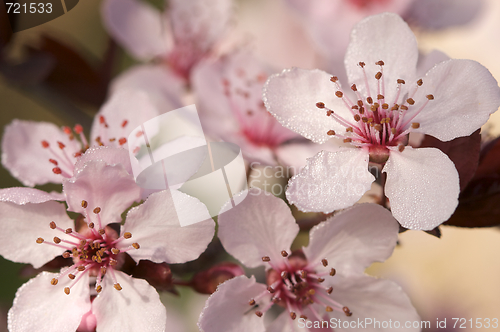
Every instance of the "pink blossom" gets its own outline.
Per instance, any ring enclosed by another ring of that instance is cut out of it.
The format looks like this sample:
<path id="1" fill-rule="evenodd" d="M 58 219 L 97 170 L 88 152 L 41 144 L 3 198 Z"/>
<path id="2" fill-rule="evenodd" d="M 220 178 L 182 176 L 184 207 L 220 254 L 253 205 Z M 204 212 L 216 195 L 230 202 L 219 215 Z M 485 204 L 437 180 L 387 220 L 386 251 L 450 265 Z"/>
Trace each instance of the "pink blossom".
<path id="1" fill-rule="evenodd" d="M 195 1 L 174 0 L 166 2 L 167 9 L 164 14 L 144 2 L 139 0 L 107 0 L 103 2 L 102 13 L 105 25 L 109 33 L 137 59 L 145 61 L 153 59 L 158 59 L 168 64 L 175 74 L 185 79 L 189 78 L 190 71 L 195 64 L 210 53 L 226 29 L 231 11 L 231 1 L 225 0 L 220 0 L 208 2 L 199 0 Z M 170 74 L 165 72 L 166 77 Z"/>
<path id="2" fill-rule="evenodd" d="M 132 129 L 159 114 L 157 110 L 145 94 L 128 90 L 124 90 L 114 94 L 95 116 L 90 133 L 90 140 L 86 139 L 83 126 L 77 125 L 72 129 L 68 127 L 60 128 L 51 123 L 16 120 L 6 126 L 2 141 L 2 164 L 15 177 L 27 186 L 43 185 L 49 182 L 61 184 L 63 179 L 73 177 L 75 165 L 88 148 L 99 146 L 126 148 L 128 135 Z M 111 150 L 101 149 L 96 156 L 96 152 L 88 153 L 84 159 L 95 158 L 106 159 L 110 164 L 117 163 L 129 164 L 127 152 L 124 159 L 122 153 Z"/>
<path id="3" fill-rule="evenodd" d="M 279 124 L 267 111 L 262 101 L 262 87 L 272 71 L 247 52 L 240 51 L 226 56 L 216 61 L 207 60 L 200 63 L 193 72 L 192 81 L 203 125 L 209 134 L 226 141 L 238 144 L 241 148 L 246 158 L 252 161 L 258 161 L 272 166 L 277 163 L 276 159 L 284 142 L 300 136 Z"/>
<path id="4" fill-rule="evenodd" d="M 487 69 L 473 60 L 446 60 L 433 67 L 420 79 L 416 69 L 418 53 L 415 37 L 405 22 L 398 15 L 386 13 L 366 18 L 353 29 L 345 60 L 350 89 L 344 89 L 336 77 L 319 70 L 290 69 L 270 78 L 264 88 L 264 101 L 268 110 L 285 126 L 318 143 L 323 143 L 334 136 L 351 145 L 333 152 L 323 151 L 308 160 L 306 167 L 290 180 L 287 195 L 288 200 L 304 211 L 330 212 L 351 206 L 368 190 L 375 178 L 367 169 L 369 161 L 383 165 L 382 172 L 388 173 L 384 192 L 389 199 L 394 217 L 406 228 L 430 230 L 447 220 L 457 206 L 459 190 L 459 178 L 453 162 L 440 150 L 433 148 L 415 149 L 405 145 L 409 132 L 425 133 L 444 141 L 473 134 L 500 105 L 500 91 L 496 81 Z"/>
<path id="5" fill-rule="evenodd" d="M 240 276 L 224 282 L 208 300 L 198 323 L 202 332 L 221 331 L 240 331 L 244 332 L 269 331 L 300 331 L 299 322 L 304 320 L 319 321 L 334 318 L 350 321 L 363 320 L 368 317 L 380 320 L 405 321 L 419 320 L 418 315 L 401 288 L 391 281 L 373 278 L 364 274 L 364 270 L 374 261 L 383 261 L 391 255 L 397 241 L 398 224 L 387 210 L 375 204 L 360 204 L 319 224 L 311 230 L 309 245 L 301 250 L 291 252 L 290 248 L 300 229 L 284 201 L 257 189 L 251 189 L 244 202 L 219 216 L 219 237 L 225 249 L 233 256 L 249 268 L 266 267 L 266 284 L 257 283 L 253 277 Z M 285 310 L 269 325 L 265 327 L 264 316 L 272 307 L 281 307 Z M 368 327 L 369 331 L 376 329 Z"/>
<path id="6" fill-rule="evenodd" d="M 85 225 L 77 230 L 66 213 L 64 204 L 53 201 L 50 194 L 31 188 L 11 188 L 0 191 L 0 221 L 3 231 L 0 235 L 0 255 L 15 262 L 31 263 L 36 269 L 59 255 L 73 260 L 73 264 L 57 273 L 44 272 L 26 283 L 18 290 L 8 321 L 10 331 L 61 331 L 90 330 L 96 323 L 98 331 L 118 330 L 123 331 L 166 331 L 166 312 L 156 291 L 145 280 L 133 278 L 120 271 L 125 252 L 137 262 L 143 258 L 154 262 L 183 263 L 197 258 L 206 248 L 213 236 L 214 225 L 205 206 L 196 199 L 176 191 L 164 191 L 152 194 L 144 203 L 128 211 L 125 223 L 118 232 L 108 224 L 121 222 L 121 215 L 132 203 L 140 198 L 140 189 L 122 164 L 110 165 L 103 161 L 93 160 L 77 166 L 74 177 L 63 181 L 63 192 L 67 198 L 68 210 L 81 213 Z M 206 221 L 182 228 L 176 218 L 188 215 Z M 176 206 L 172 203 L 171 195 L 175 198 Z"/>

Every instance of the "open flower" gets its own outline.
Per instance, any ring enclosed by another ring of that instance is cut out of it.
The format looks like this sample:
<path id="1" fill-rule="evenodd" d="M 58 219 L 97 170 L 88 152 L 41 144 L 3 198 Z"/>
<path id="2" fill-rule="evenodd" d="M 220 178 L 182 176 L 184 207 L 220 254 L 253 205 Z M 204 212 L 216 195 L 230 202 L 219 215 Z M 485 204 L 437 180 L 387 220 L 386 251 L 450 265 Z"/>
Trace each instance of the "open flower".
<path id="1" fill-rule="evenodd" d="M 246 52 L 240 51 L 225 56 L 217 61 L 205 61 L 201 63 L 194 69 L 192 77 L 194 91 L 198 101 L 201 119 L 204 126 L 211 135 L 239 145 L 248 160 L 262 162 L 268 165 L 274 165 L 280 149 L 284 142 L 300 135 L 280 125 L 273 116 L 268 113 L 262 101 L 262 87 L 270 74 L 270 70 Z"/>
<path id="2" fill-rule="evenodd" d="M 132 129 L 159 114 L 157 110 L 144 94 L 128 90 L 115 93 L 96 115 L 90 134 L 90 141 L 85 137 L 82 125 L 76 125 L 73 130 L 68 127 L 60 128 L 51 123 L 20 120 L 15 120 L 6 127 L 2 140 L 2 164 L 15 177 L 26 186 L 42 185 L 50 182 L 55 183 L 62 183 L 62 179 L 72 177 L 74 172 L 75 164 L 89 147 L 102 146 L 127 148 L 127 136 Z M 115 162 L 122 162 L 131 163 L 125 159 L 120 159 Z"/>
<path id="3" fill-rule="evenodd" d="M 401 288 L 391 281 L 373 278 L 364 274 L 364 270 L 373 262 L 386 260 L 391 254 L 397 242 L 398 224 L 387 210 L 375 204 L 361 204 L 343 212 L 311 229 L 309 246 L 293 253 L 289 248 L 300 230 L 284 201 L 257 189 L 251 189 L 245 200 L 236 207 L 219 216 L 219 237 L 225 249 L 249 268 L 266 266 L 267 285 L 256 283 L 255 278 L 240 276 L 224 282 L 208 300 L 198 323 L 202 332 L 251 331 L 300 331 L 298 322 L 313 321 L 334 318 L 348 321 L 369 318 L 385 321 L 401 322 L 419 320 L 418 315 Z M 269 326 L 265 327 L 263 317 L 274 306 L 284 308 L 284 312 Z M 377 329 L 367 327 L 368 331 Z"/>
<path id="4" fill-rule="evenodd" d="M 367 170 L 369 161 L 384 165 L 383 172 L 387 173 L 385 192 L 390 201 L 393 215 L 405 228 L 430 230 L 447 220 L 457 206 L 459 190 L 459 178 L 453 162 L 440 150 L 433 148 L 414 149 L 405 145 L 409 132 L 425 133 L 444 141 L 473 134 L 500 105 L 500 89 L 489 71 L 477 62 L 469 60 L 448 60 L 435 65 L 421 80 L 416 73 L 418 53 L 415 36 L 398 15 L 386 13 L 366 18 L 353 29 L 345 61 L 348 76 L 351 83 L 350 89 L 343 89 L 337 78 L 319 70 L 290 69 L 270 78 L 264 88 L 264 101 L 268 110 L 285 126 L 318 143 L 322 143 L 334 136 L 353 146 L 333 152 L 322 151 L 309 160 L 305 168 L 288 183 L 287 198 L 301 210 L 329 212 L 351 206 L 369 189 L 374 177 Z"/>
<path id="5" fill-rule="evenodd" d="M 157 293 L 145 280 L 133 278 L 120 271 L 126 253 L 136 261 L 146 259 L 155 262 L 182 263 L 195 259 L 205 250 L 213 235 L 214 225 L 205 206 L 196 199 L 176 191 L 164 191 L 152 194 L 144 203 L 128 211 L 125 224 L 117 232 L 110 224 L 122 221 L 120 216 L 140 194 L 140 190 L 122 164 L 109 165 L 102 161 L 91 161 L 76 170 L 74 178 L 65 181 L 63 191 L 67 198 L 68 209 L 83 216 L 84 226 L 77 229 L 65 211 L 65 205 L 51 200 L 51 195 L 33 188 L 11 188 L 0 191 L 0 224 L 4 230 L 1 234 L 0 255 L 15 262 L 30 263 L 37 268 L 59 255 L 72 260 L 71 266 L 62 269 L 60 273 L 43 272 L 20 288 L 9 312 L 9 332 L 91 330 L 97 324 L 97 331 L 139 331 L 166 331 L 166 313 Z M 183 218 L 188 216 L 206 221 L 185 227 L 179 226 L 178 216 Z M 175 198 L 175 208 L 171 197 Z"/>

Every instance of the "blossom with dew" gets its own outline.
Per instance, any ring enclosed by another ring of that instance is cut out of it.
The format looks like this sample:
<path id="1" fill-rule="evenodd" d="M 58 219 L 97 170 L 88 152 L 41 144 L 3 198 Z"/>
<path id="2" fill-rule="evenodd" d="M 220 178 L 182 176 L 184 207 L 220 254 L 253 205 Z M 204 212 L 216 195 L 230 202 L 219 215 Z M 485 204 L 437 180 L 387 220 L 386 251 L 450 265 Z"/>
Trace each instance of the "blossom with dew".
<path id="1" fill-rule="evenodd" d="M 202 62 L 193 70 L 192 81 L 194 90 L 199 106 L 200 116 L 204 126 L 209 134 L 226 141 L 238 144 L 249 161 L 256 161 L 275 166 L 283 143 L 300 135 L 280 125 L 267 111 L 262 101 L 262 88 L 271 71 L 250 54 L 241 50 L 234 53 L 229 54 L 216 61 L 208 60 Z"/>
<path id="2" fill-rule="evenodd" d="M 435 65 L 421 78 L 416 75 L 418 52 L 415 37 L 405 22 L 395 14 L 385 13 L 364 19 L 354 28 L 345 60 L 346 69 L 351 86 L 344 88 L 336 77 L 319 70 L 289 69 L 270 78 L 264 88 L 264 101 L 268 110 L 285 126 L 318 143 L 323 143 L 334 136 L 351 146 L 332 152 L 323 151 L 308 160 L 306 167 L 290 180 L 286 197 L 301 210 L 329 212 L 351 206 L 368 190 L 375 178 L 368 170 L 368 162 L 384 165 L 382 172 L 388 173 L 384 192 L 389 199 L 393 215 L 405 228 L 430 230 L 447 220 L 457 206 L 459 190 L 459 178 L 453 162 L 440 150 L 433 148 L 413 148 L 406 146 L 407 136 L 410 132 L 425 133 L 443 141 L 469 135 L 476 131 L 500 105 L 500 90 L 496 81 L 486 68 L 472 60 L 448 60 Z"/>
<path id="3" fill-rule="evenodd" d="M 29 263 L 38 268 L 60 255 L 72 262 L 58 273 L 43 272 L 25 284 L 18 290 L 8 317 L 9 332 L 34 331 L 92 331 L 97 325 L 97 331 L 117 330 L 122 331 L 166 331 L 166 312 L 155 289 L 144 280 L 132 278 L 120 270 L 127 253 L 135 261 L 146 259 L 154 262 L 183 263 L 197 258 L 206 248 L 214 234 L 214 224 L 205 206 L 196 199 L 177 191 L 163 191 L 151 194 L 145 202 L 127 212 L 125 224 L 121 227 L 121 215 L 140 195 L 140 189 L 122 164 L 111 165 L 95 160 L 86 163 L 76 170 L 73 178 L 64 181 L 63 190 L 70 211 L 81 213 L 82 226 L 75 225 L 66 213 L 64 204 L 54 201 L 51 195 L 33 188 L 8 188 L 0 191 L 0 221 L 3 231 L 0 235 L 0 255 L 15 262 Z M 204 221 L 185 227 L 180 226 L 177 216 L 197 218 Z"/>
<path id="4" fill-rule="evenodd" d="M 114 94 L 95 116 L 90 133 L 90 141 L 84 134 L 84 128 L 78 124 L 72 129 L 66 126 L 61 129 L 52 123 L 17 120 L 6 126 L 2 140 L 2 164 L 15 177 L 26 186 L 42 185 L 50 182 L 55 183 L 62 183 L 62 179 L 73 177 L 75 164 L 89 147 L 101 146 L 126 148 L 128 135 L 132 129 L 160 114 L 144 93 L 126 90 Z M 131 163 L 121 158 L 115 162 Z"/>
<path id="5" fill-rule="evenodd" d="M 103 2 L 102 13 L 104 23 L 109 33 L 136 58 L 145 61 L 156 59 L 166 64 L 177 76 L 187 80 L 194 65 L 211 53 L 227 27 L 231 11 L 231 0 L 220 0 L 208 2 L 200 0 L 189 1 L 179 0 L 166 2 L 167 11 L 163 14 L 141 0 L 107 0 Z M 167 80 L 171 80 L 170 71 L 156 67 Z M 135 73 L 140 74 L 142 70 Z M 141 67 L 145 70 L 148 67 Z"/>
<path id="6" fill-rule="evenodd" d="M 257 283 L 254 277 L 239 276 L 220 285 L 215 293 L 208 299 L 198 324 L 202 332 L 221 331 L 301 331 L 297 324 L 301 320 L 320 321 L 332 318 L 356 321 L 368 317 L 384 321 L 402 322 L 418 320 L 419 316 L 400 287 L 391 281 L 373 278 L 364 274 L 364 270 L 373 262 L 386 260 L 392 253 L 397 241 L 398 224 L 389 211 L 375 204 L 361 204 L 334 216 L 311 229 L 308 247 L 294 251 L 289 248 L 300 230 L 286 203 L 280 199 L 257 189 L 250 189 L 249 194 L 241 204 L 219 216 L 219 237 L 225 250 L 249 268 L 266 266 L 266 284 Z M 263 316 L 273 307 L 282 307 L 283 313 L 273 322 L 265 327 Z"/>

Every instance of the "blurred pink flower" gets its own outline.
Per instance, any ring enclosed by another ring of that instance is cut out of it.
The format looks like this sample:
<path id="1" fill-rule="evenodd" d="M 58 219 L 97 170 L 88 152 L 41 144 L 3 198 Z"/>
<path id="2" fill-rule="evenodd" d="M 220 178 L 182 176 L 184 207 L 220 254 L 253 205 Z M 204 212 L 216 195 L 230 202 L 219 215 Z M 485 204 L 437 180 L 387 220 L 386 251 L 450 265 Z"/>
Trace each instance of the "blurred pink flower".
<path id="1" fill-rule="evenodd" d="M 51 123 L 16 120 L 6 126 L 2 140 L 2 164 L 15 177 L 26 186 L 42 185 L 50 182 L 55 183 L 61 183 L 64 178 L 73 177 L 75 164 L 89 147 L 101 146 L 127 148 L 127 137 L 131 130 L 159 114 L 157 110 L 145 94 L 128 90 L 115 93 L 96 115 L 90 133 L 90 142 L 85 136 L 81 125 L 76 125 L 72 131 L 69 127 L 60 128 Z M 120 162 L 126 165 L 130 164 L 128 153 L 124 150 L 125 154 L 111 150 L 101 149 L 98 156 L 89 153 L 85 158 L 104 158 L 111 164 Z"/>
<path id="2" fill-rule="evenodd" d="M 311 229 L 309 246 L 293 253 L 289 248 L 300 230 L 286 203 L 280 199 L 257 189 L 251 189 L 245 200 L 236 207 L 219 216 L 219 237 L 226 251 L 250 268 L 266 266 L 267 285 L 257 283 L 253 277 L 240 276 L 224 282 L 208 300 L 198 323 L 202 332 L 223 331 L 253 332 L 258 331 L 300 331 L 298 320 L 318 321 L 336 318 L 346 321 L 370 318 L 385 321 L 408 321 L 419 320 L 419 316 L 400 287 L 391 281 L 373 278 L 364 274 L 364 270 L 375 261 L 383 261 L 391 255 L 397 241 L 398 224 L 387 210 L 375 204 L 362 204 L 345 211 Z M 266 328 L 262 316 L 275 305 L 286 310 Z"/>
<path id="3" fill-rule="evenodd" d="M 176 191 L 164 191 L 152 194 L 144 203 L 127 211 L 126 223 L 120 227 L 119 235 L 109 224 L 122 222 L 121 214 L 135 201 L 140 199 L 140 189 L 122 164 L 109 165 L 102 161 L 93 160 L 81 165 L 77 164 L 74 177 L 63 181 L 63 192 L 66 197 L 69 211 L 80 213 L 84 216 L 85 226 L 77 230 L 65 210 L 65 205 L 54 201 L 50 194 L 31 188 L 11 188 L 0 190 L 0 224 L 4 231 L 0 235 L 0 255 L 15 262 L 29 263 L 38 268 L 58 255 L 73 259 L 73 265 L 56 273 L 43 272 L 20 288 L 9 312 L 9 331 L 74 331 L 78 328 L 88 331 L 97 323 L 98 330 L 140 331 L 165 331 L 166 312 L 155 289 L 144 280 L 132 278 L 119 270 L 123 262 L 125 252 L 137 262 L 143 258 L 154 262 L 183 263 L 197 258 L 206 248 L 214 234 L 214 224 L 205 206 L 196 199 Z M 182 228 L 177 219 L 178 214 L 194 216 L 205 221 Z M 177 203 L 174 208 L 172 195 Z M 88 285 L 94 285 L 93 291 Z"/>
<path id="4" fill-rule="evenodd" d="M 141 0 L 107 0 L 103 2 L 102 13 L 103 19 L 109 33 L 136 58 L 143 61 L 158 59 L 167 63 L 177 75 L 187 80 L 193 66 L 204 57 L 211 53 L 214 47 L 225 31 L 227 27 L 231 12 L 231 0 L 219 0 L 208 2 L 199 0 L 191 1 L 177 0 L 164 2 L 168 9 L 163 14 Z"/>
<path id="5" fill-rule="evenodd" d="M 430 230 L 448 219 L 458 205 L 459 179 L 453 162 L 440 150 L 433 148 L 414 149 L 406 145 L 407 134 L 411 132 L 425 133 L 444 141 L 473 134 L 500 105 L 500 89 L 489 71 L 477 62 L 469 60 L 450 60 L 442 62 L 430 69 L 422 79 L 418 79 L 416 67 L 418 55 L 416 39 L 406 23 L 398 15 L 386 13 L 366 18 L 353 29 L 345 61 L 351 88 L 344 91 L 337 78 L 319 70 L 290 69 L 270 78 L 264 88 L 264 101 L 268 110 L 285 126 L 318 143 L 322 143 L 335 136 L 350 144 L 353 148 L 342 148 L 334 152 L 323 151 L 309 159 L 306 167 L 290 180 L 286 195 L 289 201 L 303 211 L 330 212 L 351 206 L 368 190 L 375 178 L 368 170 L 369 161 L 384 165 L 382 171 L 387 173 L 385 192 L 390 201 L 393 216 L 406 228 Z"/>
<path id="6" fill-rule="evenodd" d="M 203 61 L 193 70 L 192 82 L 200 112 L 200 116 L 204 127 L 210 135 L 239 145 L 242 149 L 244 156 L 250 161 L 258 161 L 268 165 L 275 165 L 283 143 L 293 138 L 301 137 L 294 132 L 284 127 L 271 115 L 267 112 L 262 100 L 262 88 L 271 71 L 250 54 L 242 50 L 228 55 L 216 61 Z"/>

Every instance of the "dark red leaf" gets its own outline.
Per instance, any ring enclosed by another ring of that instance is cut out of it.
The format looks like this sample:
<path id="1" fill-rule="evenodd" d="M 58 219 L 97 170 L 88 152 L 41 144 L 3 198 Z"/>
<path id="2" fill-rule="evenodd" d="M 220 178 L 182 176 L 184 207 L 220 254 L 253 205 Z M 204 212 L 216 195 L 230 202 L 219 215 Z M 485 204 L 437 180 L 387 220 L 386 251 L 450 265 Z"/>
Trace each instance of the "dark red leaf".
<path id="1" fill-rule="evenodd" d="M 485 146 L 481 152 L 480 162 L 476 172 L 473 178 L 462 192 L 459 198 L 459 204 L 455 212 L 445 224 L 462 227 L 490 227 L 500 225 L 500 140 L 496 139 Z"/>
<path id="2" fill-rule="evenodd" d="M 461 191 L 462 192 L 474 175 L 477 169 L 480 151 L 481 138 L 479 129 L 469 136 L 461 137 L 455 139 L 447 142 L 443 142 L 431 136 L 426 135 L 420 147 L 432 147 L 437 148 L 446 154 L 454 163 L 459 174 Z"/>

